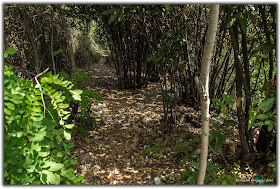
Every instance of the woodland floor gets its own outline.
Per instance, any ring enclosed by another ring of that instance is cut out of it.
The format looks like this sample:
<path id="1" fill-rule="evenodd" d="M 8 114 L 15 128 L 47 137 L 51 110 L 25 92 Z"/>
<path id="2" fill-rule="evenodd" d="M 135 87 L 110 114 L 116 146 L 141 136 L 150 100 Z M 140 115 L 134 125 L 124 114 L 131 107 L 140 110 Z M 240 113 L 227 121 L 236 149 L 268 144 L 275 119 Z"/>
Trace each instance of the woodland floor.
<path id="1" fill-rule="evenodd" d="M 91 78 L 90 82 L 86 83 L 88 87 L 101 94 L 103 101 L 100 103 L 96 102 L 92 104 L 92 108 L 97 111 L 93 116 L 97 118 L 98 122 L 95 126 L 88 126 L 89 133 L 88 137 L 74 136 L 75 146 L 72 152 L 77 155 L 78 164 L 74 167 L 77 171 L 77 175 L 85 175 L 83 182 L 92 185 L 149 185 L 154 184 L 154 178 L 157 177 L 161 178 L 162 185 L 168 181 L 166 177 L 168 174 L 174 175 L 174 182 L 179 180 L 180 176 L 179 171 L 183 171 L 183 167 L 189 164 L 182 165 L 182 155 L 176 150 L 176 146 L 183 142 L 187 145 L 195 146 L 192 140 L 199 137 L 200 128 L 196 128 L 187 122 L 173 130 L 168 134 L 163 134 L 160 121 L 163 114 L 159 83 L 149 83 L 148 87 L 144 89 L 132 90 L 120 90 L 117 86 L 116 76 L 113 70 L 101 61 L 84 70 Z M 233 169 L 234 162 L 237 162 L 238 155 L 237 150 L 240 145 L 238 138 L 238 131 L 234 129 L 230 136 L 225 136 L 233 142 L 223 146 L 223 157 L 218 154 L 209 153 L 209 158 L 215 163 L 229 171 Z M 145 153 L 148 146 L 155 146 L 159 141 L 163 145 L 164 153 L 158 153 L 155 158 L 150 155 Z M 200 113 L 191 108 L 181 106 L 178 108 L 191 114 L 199 120 Z M 253 176 L 248 173 L 239 173 L 241 178 L 247 178 Z"/>

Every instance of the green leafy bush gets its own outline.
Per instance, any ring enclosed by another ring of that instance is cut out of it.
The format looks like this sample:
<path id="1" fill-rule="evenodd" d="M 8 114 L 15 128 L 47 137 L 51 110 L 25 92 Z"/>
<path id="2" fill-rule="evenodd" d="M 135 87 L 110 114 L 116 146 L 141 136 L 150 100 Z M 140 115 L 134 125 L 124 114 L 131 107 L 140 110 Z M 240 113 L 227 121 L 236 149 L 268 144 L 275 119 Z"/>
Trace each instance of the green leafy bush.
<path id="1" fill-rule="evenodd" d="M 79 101 L 72 98 L 71 99 L 71 94 L 67 93 L 65 98 L 69 101 L 68 102 L 72 108 L 72 110 L 74 106 L 76 106 L 77 112 L 72 112 L 72 117 L 70 117 L 74 120 L 68 120 L 71 122 L 76 122 L 77 127 L 74 128 L 74 131 L 78 131 L 83 137 L 85 137 L 89 134 L 86 130 L 86 126 L 94 126 L 97 122 L 93 116 L 94 111 L 91 107 L 95 99 L 99 102 L 103 100 L 100 94 L 99 94 L 95 92 L 91 89 L 84 87 L 84 82 L 90 79 L 82 70 L 76 68 L 74 76 L 70 76 L 66 73 L 64 72 L 60 72 L 59 75 L 64 78 L 73 82 L 74 84 L 73 88 L 77 89 L 79 85 L 79 91 L 82 91 L 81 96 L 80 94 L 81 100 L 79 100 Z"/>
<path id="2" fill-rule="evenodd" d="M 51 73 L 43 74 L 39 82 L 38 80 L 34 83 L 28 80 L 17 77 L 14 73 L 12 68 L 5 65 L 4 72 L 4 184 L 22 184 L 26 185 L 31 184 L 78 184 L 85 176 L 76 177 L 75 171 L 69 167 L 76 164 L 75 155 L 70 156 L 70 149 L 74 147 L 72 141 L 72 129 L 75 125 L 66 123 L 71 113 L 65 109 L 69 107 L 68 101 L 65 94 L 71 95 L 72 100 L 81 101 L 82 90 L 73 90 L 73 83 L 62 78 L 58 75 L 52 75 Z"/>
<path id="3" fill-rule="evenodd" d="M 214 104 L 214 108 L 217 108 L 224 116 L 216 115 L 212 115 L 212 117 L 218 119 L 222 120 L 222 124 L 219 125 L 215 123 L 212 123 L 212 128 L 209 132 L 209 146 L 212 152 L 220 154 L 222 151 L 222 146 L 225 141 L 224 134 L 228 132 L 228 127 L 231 126 L 235 127 L 237 123 L 234 120 L 227 118 L 227 108 L 234 104 L 234 95 L 230 95 L 224 94 L 222 99 L 213 99 Z M 199 168 L 199 155 L 197 150 L 190 154 L 187 154 L 189 152 L 193 149 L 192 148 L 186 149 L 183 143 L 177 146 L 177 150 L 186 154 L 182 160 L 184 165 L 187 160 L 191 166 L 184 167 L 185 171 L 180 172 L 181 176 L 181 180 L 175 184 L 196 184 L 197 180 Z M 205 182 L 212 184 L 231 184 L 235 183 L 235 177 L 223 175 L 224 170 L 220 170 L 218 166 L 209 161 L 208 160 L 205 178 Z M 196 138 L 192 141 L 196 143 L 201 143 L 201 138 Z"/>
<path id="4" fill-rule="evenodd" d="M 267 89 L 262 91 L 263 95 L 263 99 L 260 102 L 257 108 L 250 108 L 249 113 L 249 118 L 248 129 L 250 129 L 254 124 L 258 124 L 261 127 L 265 125 L 267 126 L 267 131 L 272 131 L 274 138 L 276 134 L 276 121 L 277 117 L 276 96 L 276 90 L 277 89 L 273 88 L 272 84 L 269 80 L 264 87 Z M 273 154 L 266 159 L 270 161 L 271 162 L 267 164 L 268 170 L 270 170 L 275 176 L 276 174 L 276 158 L 275 154 Z"/>
<path id="5" fill-rule="evenodd" d="M 271 155 L 267 157 L 267 160 L 271 162 L 267 165 L 269 171 L 273 173 L 275 176 L 277 172 L 276 159 L 276 155 L 277 154 L 273 153 Z"/>
<path id="6" fill-rule="evenodd" d="M 16 53 L 16 49 L 12 48 L 8 49 L 8 50 L 4 52 L 4 58 L 7 58 L 9 56 L 7 55 L 12 55 Z"/>
<path id="7" fill-rule="evenodd" d="M 210 182 L 211 185 L 236 185 L 238 177 L 236 173 L 225 174 L 225 169 L 221 169 L 223 170 L 218 170 L 218 172 L 217 177 Z M 236 168 L 234 168 L 233 173 L 234 172 L 235 169 L 236 171 Z"/>
<path id="8" fill-rule="evenodd" d="M 181 177 L 180 181 L 176 182 L 176 184 L 195 184 L 197 181 L 198 173 L 200 164 L 199 160 L 199 156 L 197 151 L 194 151 L 194 152 L 185 156 L 183 160 L 183 165 L 188 159 L 188 161 L 190 165 L 187 167 L 182 168 L 186 171 L 179 171 Z M 208 182 L 209 182 L 215 179 L 217 176 L 218 168 L 219 170 L 218 166 L 208 161 L 207 163 L 207 167 L 205 177 L 205 181 Z"/>
<path id="9" fill-rule="evenodd" d="M 268 131 L 273 131 L 271 130 L 276 129 L 276 120 L 277 114 L 276 116 L 277 111 L 276 102 L 276 90 L 270 90 L 271 86 L 272 86 L 271 82 L 267 82 L 267 90 L 263 92 L 265 97 L 260 103 L 258 107 L 258 112 L 259 110 L 258 116 L 257 114 L 256 119 L 261 120 L 263 125 L 267 125 L 268 127 Z"/>
<path id="10" fill-rule="evenodd" d="M 193 146 L 186 146 L 185 143 L 180 143 L 176 146 L 176 150 L 180 153 L 184 154 L 184 155 L 193 150 Z"/>
<path id="11" fill-rule="evenodd" d="M 154 158 L 155 158 L 159 155 L 157 154 L 163 153 L 165 152 L 164 148 L 161 142 L 156 143 L 154 146 L 151 147 L 150 145 L 148 145 L 146 150 L 145 153 L 146 154 L 147 154 L 153 157 Z"/>
<path id="12" fill-rule="evenodd" d="M 263 91 L 263 98 L 260 102 L 257 109 L 251 108 L 250 108 L 249 112 L 249 116 L 248 129 L 250 129 L 253 125 L 254 124 L 259 124 L 260 126 L 265 125 L 269 126 L 268 127 L 268 131 L 271 131 L 276 129 L 276 120 L 277 114 L 276 116 L 277 111 L 276 102 L 276 89 L 272 89 L 272 84 L 269 80 L 266 84 L 266 90 Z"/>
<path id="13" fill-rule="evenodd" d="M 228 95 L 229 94 L 224 94 L 222 99 L 215 98 L 211 100 L 214 102 L 214 108 L 221 112 L 223 116 L 217 115 L 212 115 L 211 117 L 222 121 L 222 124 L 219 125 L 213 122 L 212 125 L 211 123 L 212 128 L 209 132 L 209 143 L 212 148 L 210 149 L 214 151 L 221 153 L 221 148 L 225 141 L 224 135 L 225 133 L 229 133 L 229 126 L 236 127 L 237 123 L 235 120 L 227 118 L 227 109 L 235 103 L 234 100 L 234 94 Z"/>

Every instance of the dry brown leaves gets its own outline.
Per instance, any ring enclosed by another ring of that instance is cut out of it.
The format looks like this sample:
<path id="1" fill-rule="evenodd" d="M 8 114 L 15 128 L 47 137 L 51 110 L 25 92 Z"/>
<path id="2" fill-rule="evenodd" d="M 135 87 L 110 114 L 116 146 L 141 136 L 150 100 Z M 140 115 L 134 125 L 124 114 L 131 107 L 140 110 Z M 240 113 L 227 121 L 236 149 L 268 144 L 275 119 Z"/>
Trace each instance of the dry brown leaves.
<path id="1" fill-rule="evenodd" d="M 166 176 L 170 174 L 174 175 L 174 179 L 178 180 L 180 177 L 179 171 L 182 171 L 182 157 L 177 153 L 176 148 L 180 141 L 184 141 L 190 146 L 193 138 L 199 137 L 200 129 L 186 125 L 181 128 L 166 135 L 161 132 L 160 123 L 163 113 L 160 90 L 157 84 L 150 84 L 146 89 L 138 90 L 128 90 L 122 91 L 117 88 L 116 77 L 112 70 L 101 63 L 93 65 L 90 69 L 84 70 L 91 75 L 91 81 L 87 83 L 88 86 L 103 96 L 103 103 L 93 103 L 92 108 L 103 113 L 94 115 L 100 123 L 90 128 L 88 137 L 75 136 L 75 147 L 72 153 L 77 153 L 78 164 L 73 168 L 77 170 L 77 175 L 85 175 L 83 182 L 93 185 L 152 185 L 155 177 L 161 178 L 161 182 L 165 183 L 167 180 Z M 158 142 L 162 142 L 165 149 L 165 153 L 159 153 L 156 158 L 145 154 L 145 149 L 148 145 L 153 146 Z M 194 115 L 195 110 L 178 107 Z"/>

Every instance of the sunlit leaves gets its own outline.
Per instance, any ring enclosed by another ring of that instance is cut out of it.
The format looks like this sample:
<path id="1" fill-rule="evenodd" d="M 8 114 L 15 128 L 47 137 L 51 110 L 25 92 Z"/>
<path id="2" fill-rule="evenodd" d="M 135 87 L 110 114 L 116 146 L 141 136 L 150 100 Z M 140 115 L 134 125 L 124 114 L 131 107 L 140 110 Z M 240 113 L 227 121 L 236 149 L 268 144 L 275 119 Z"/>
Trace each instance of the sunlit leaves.
<path id="1" fill-rule="evenodd" d="M 42 173 L 43 174 L 47 175 L 46 176 L 46 183 L 44 184 L 56 184 L 56 185 L 60 183 L 60 175 L 52 173 L 52 172 L 47 170 L 43 170 Z"/>
<path id="2" fill-rule="evenodd" d="M 68 131 L 64 130 L 64 138 L 67 140 L 71 140 L 71 133 Z"/>
<path id="3" fill-rule="evenodd" d="M 76 100 L 81 101 L 81 94 L 84 92 L 81 90 L 74 90 L 69 92 L 73 93 L 72 94 L 72 97 Z"/>
<path id="4" fill-rule="evenodd" d="M 58 106 L 60 109 L 64 109 L 69 107 L 69 104 L 65 104 L 59 103 Z"/>
<path id="5" fill-rule="evenodd" d="M 86 177 L 84 176 L 79 176 L 75 178 L 74 181 L 77 182 L 78 182 L 84 179 Z"/>
<path id="6" fill-rule="evenodd" d="M 38 133 L 34 134 L 34 138 L 33 136 L 32 141 L 37 142 L 38 142 L 42 141 L 45 137 L 47 133 L 46 131 L 38 131 Z"/>
<path id="7" fill-rule="evenodd" d="M 11 115 L 12 113 L 12 111 L 10 109 L 6 108 L 4 108 L 4 113 L 7 115 Z"/>
<path id="8" fill-rule="evenodd" d="M 77 179 L 74 172 L 69 176 L 63 177 L 61 173 L 65 168 L 64 162 L 67 158 L 67 154 L 70 155 L 70 150 L 74 145 L 66 142 L 71 139 L 71 133 L 65 129 L 71 129 L 76 125 L 72 124 L 64 124 L 64 120 L 69 119 L 70 112 L 63 109 L 70 107 L 68 99 L 64 96 L 66 92 L 70 94 L 72 82 L 68 81 L 62 83 L 63 79 L 56 75 L 50 73 L 42 75 L 40 82 L 43 90 L 45 105 L 43 105 L 41 93 L 40 89 L 36 87 L 32 82 L 19 78 L 13 73 L 12 68 L 5 66 L 4 77 L 5 81 L 4 110 L 4 125 L 5 133 L 4 137 L 5 141 L 4 151 L 5 163 L 5 170 L 4 184 L 58 184 L 65 183 L 72 184 L 76 183 L 75 179 L 80 181 L 81 177 Z M 61 124 L 65 127 L 59 129 L 55 129 L 57 119 L 61 120 Z M 80 96 L 83 91 L 79 90 L 73 90 L 74 94 Z M 77 163 L 72 160 L 66 165 L 68 166 Z M 45 116 L 42 109 L 47 110 Z M 46 97 L 52 100 L 46 101 Z M 56 149 L 57 150 L 56 157 L 55 154 Z M 59 151 L 55 148 L 61 149 Z"/>
<path id="9" fill-rule="evenodd" d="M 49 169 L 47 170 L 54 172 L 52 171 L 57 171 L 63 168 L 65 166 L 61 163 L 57 163 L 52 161 L 47 161 L 43 163 L 45 164 L 41 167 L 45 168 Z"/>
<path id="10" fill-rule="evenodd" d="M 7 58 L 9 56 L 7 55 L 12 55 L 16 53 L 17 52 L 16 49 L 12 48 L 8 49 L 8 50 L 4 52 L 4 58 Z"/>
<path id="11" fill-rule="evenodd" d="M 68 124 L 64 125 L 67 129 L 71 129 L 76 125 L 72 124 Z"/>
<path id="12" fill-rule="evenodd" d="M 50 77 L 43 77 L 41 80 L 42 85 L 43 84 L 48 83 L 52 83 L 53 81 L 54 80 Z"/>
<path id="13" fill-rule="evenodd" d="M 254 109 L 250 108 L 248 113 L 249 113 L 248 128 L 249 130 L 253 125 L 255 120 L 256 114 L 257 116 L 257 113 Z"/>
<path id="14" fill-rule="evenodd" d="M 50 154 L 50 150 L 48 149 L 42 149 L 38 154 L 38 156 L 42 157 L 46 157 Z"/>

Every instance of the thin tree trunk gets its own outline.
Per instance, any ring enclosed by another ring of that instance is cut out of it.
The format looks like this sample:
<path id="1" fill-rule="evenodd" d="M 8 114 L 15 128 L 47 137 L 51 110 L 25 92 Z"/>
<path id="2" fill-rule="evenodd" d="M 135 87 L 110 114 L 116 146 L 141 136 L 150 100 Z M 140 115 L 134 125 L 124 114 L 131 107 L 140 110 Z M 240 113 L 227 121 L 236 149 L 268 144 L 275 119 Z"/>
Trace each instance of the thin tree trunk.
<path id="1" fill-rule="evenodd" d="M 56 70 L 54 57 L 53 52 L 53 29 L 52 27 L 51 40 L 51 56 L 53 65 L 54 73 L 55 74 L 56 74 Z"/>
<path id="2" fill-rule="evenodd" d="M 260 5 L 259 8 L 262 18 L 263 22 L 263 25 L 267 41 L 267 42 L 271 44 L 271 42 L 269 30 L 267 24 L 267 19 L 266 17 L 264 7 L 263 9 L 262 5 Z M 271 50 L 269 53 L 269 63 L 270 67 L 269 72 L 269 80 L 272 79 L 273 69 L 274 65 L 273 67 L 273 55 Z"/>
<path id="3" fill-rule="evenodd" d="M 250 84 L 250 79 L 249 62 L 249 57 L 247 48 L 247 44 L 246 33 L 242 32 L 242 44 L 241 42 L 242 47 L 243 57 L 244 67 L 244 71 L 247 83 L 248 88 L 251 89 Z M 249 110 L 251 106 L 251 96 L 252 95 L 248 96 L 250 94 L 246 94 L 246 98 L 245 113 L 245 117 L 246 123 L 248 119 L 249 121 Z M 251 128 L 248 130 L 246 130 L 246 133 L 251 144 L 251 149 L 253 149 L 256 153 L 256 147 L 254 142 L 254 138 L 253 129 Z"/>
<path id="4" fill-rule="evenodd" d="M 246 78 L 245 78 L 241 62 L 239 56 L 239 51 L 238 34 L 236 30 L 236 24 L 230 28 L 230 31 L 231 39 L 234 51 L 234 57 L 236 73 L 236 81 L 237 101 L 237 111 L 238 119 L 239 131 L 239 135 L 242 146 L 242 150 L 241 159 L 243 163 L 245 163 L 249 161 L 250 149 L 247 137 L 246 136 L 246 130 L 247 128 L 245 123 L 246 121 L 244 117 L 243 111 L 242 108 L 242 84 L 243 84 L 245 91 L 246 96 L 248 96 L 248 88 Z M 247 85 L 247 90 L 246 88 Z"/>
<path id="5" fill-rule="evenodd" d="M 27 34 L 31 44 L 33 50 L 35 62 L 35 69 L 37 74 L 38 74 L 42 71 L 40 71 L 41 67 L 40 62 L 38 50 L 38 48 L 35 42 L 35 39 L 30 28 L 31 28 L 30 23 L 29 25 L 29 20 L 28 16 L 29 18 L 27 11 L 28 11 L 26 7 L 24 5 L 23 7 L 23 11 L 22 9 L 24 20 L 24 24 L 26 31 Z"/>
<path id="6" fill-rule="evenodd" d="M 67 41 L 70 51 L 70 56 L 72 69 L 72 73 L 73 75 L 76 68 L 76 65 L 74 55 L 73 40 L 72 40 L 70 32 L 67 26 L 67 25 L 64 14 L 63 10 L 60 5 L 55 5 L 56 9 L 57 8 L 60 15 L 61 16 L 62 26 L 64 30 L 66 37 Z"/>
<path id="7" fill-rule="evenodd" d="M 225 57 L 224 61 L 223 62 L 224 66 L 225 64 L 222 74 L 220 73 L 222 75 L 217 88 L 216 87 L 216 92 L 215 90 L 214 84 L 213 87 L 214 89 L 211 90 L 213 90 L 213 94 L 212 98 L 220 98 L 223 93 L 221 93 L 222 90 L 221 89 L 223 88 L 227 73 L 229 61 L 229 57 L 231 57 L 227 54 Z M 214 94 L 215 91 L 215 96 Z"/>
<path id="8" fill-rule="evenodd" d="M 195 78 L 196 84 L 198 88 L 200 96 L 201 106 L 202 124 L 201 145 L 200 166 L 198 176 L 197 184 L 203 185 L 207 166 L 208 147 L 209 141 L 208 143 L 209 133 L 209 121 L 210 117 L 209 110 L 210 101 L 209 96 L 209 80 L 210 64 L 217 30 L 219 11 L 219 5 L 210 4 L 209 22 L 204 49 L 202 58 L 201 67 L 201 84 L 196 76 Z"/>

